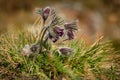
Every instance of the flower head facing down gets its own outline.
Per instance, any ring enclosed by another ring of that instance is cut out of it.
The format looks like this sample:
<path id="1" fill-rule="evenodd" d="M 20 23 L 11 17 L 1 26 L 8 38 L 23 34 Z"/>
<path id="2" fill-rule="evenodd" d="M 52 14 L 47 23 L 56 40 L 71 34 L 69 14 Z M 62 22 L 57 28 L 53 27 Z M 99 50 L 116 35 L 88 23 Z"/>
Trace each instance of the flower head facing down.
<path id="1" fill-rule="evenodd" d="M 68 30 L 67 33 L 68 39 L 70 40 L 74 39 L 74 34 L 72 30 Z"/>
<path id="2" fill-rule="evenodd" d="M 73 53 L 73 50 L 72 49 L 67 47 L 62 47 L 64 48 L 59 48 L 59 52 L 61 55 L 68 56 Z"/>
<path id="3" fill-rule="evenodd" d="M 55 34 L 49 33 L 48 36 L 48 38 L 52 40 L 52 42 L 56 43 L 55 42 L 59 39 L 59 36 Z"/>
<path id="4" fill-rule="evenodd" d="M 59 37 L 62 37 L 64 33 L 63 31 L 65 30 L 63 29 L 58 26 L 54 26 L 54 27 L 49 29 L 48 31 L 49 33 L 48 34 L 48 38 L 52 40 L 52 42 L 56 43 L 54 42 L 58 41 Z"/>
<path id="5" fill-rule="evenodd" d="M 57 35 L 61 37 L 62 35 L 63 37 L 64 31 L 63 33 L 64 29 L 62 29 L 58 26 L 55 26 L 53 29 L 56 34 Z"/>
<path id="6" fill-rule="evenodd" d="M 77 21 L 74 21 L 70 23 L 66 23 L 64 24 L 64 28 L 65 28 L 67 32 L 67 36 L 69 40 L 75 39 L 74 38 L 74 31 L 77 30 Z"/>

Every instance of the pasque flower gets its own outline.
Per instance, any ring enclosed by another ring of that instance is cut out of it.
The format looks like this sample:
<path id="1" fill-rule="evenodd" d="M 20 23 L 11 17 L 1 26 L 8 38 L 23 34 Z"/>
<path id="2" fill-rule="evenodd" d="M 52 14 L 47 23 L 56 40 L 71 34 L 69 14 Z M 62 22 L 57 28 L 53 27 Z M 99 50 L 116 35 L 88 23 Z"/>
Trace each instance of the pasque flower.
<path id="1" fill-rule="evenodd" d="M 46 20 L 50 14 L 51 10 L 51 8 L 49 7 L 45 7 L 43 10 L 43 19 Z"/>
<path id="2" fill-rule="evenodd" d="M 69 40 L 74 39 L 74 31 L 77 30 L 77 26 L 76 21 L 69 23 L 65 23 L 64 26 L 66 30 L 67 34 Z"/>
<path id="3" fill-rule="evenodd" d="M 52 42 L 56 42 L 59 38 L 60 37 L 62 37 L 64 33 L 63 30 L 65 30 L 59 27 L 61 26 L 54 26 L 50 31 L 49 29 L 49 33 L 48 36 L 50 40 L 51 38 Z"/>
<path id="4" fill-rule="evenodd" d="M 73 50 L 71 48 L 65 47 L 61 47 L 63 48 L 59 48 L 59 50 L 58 50 L 60 54 L 60 55 L 69 56 L 71 53 L 72 55 Z"/>
<path id="5" fill-rule="evenodd" d="M 45 7 L 44 9 L 38 8 L 36 9 L 36 13 L 40 14 L 45 22 L 51 13 L 52 9 L 49 7 Z"/>
<path id="6" fill-rule="evenodd" d="M 67 33 L 68 38 L 69 40 L 74 39 L 74 34 L 72 30 L 68 30 Z"/>
<path id="7" fill-rule="evenodd" d="M 55 42 L 59 39 L 59 36 L 53 33 L 48 33 L 48 38 L 52 40 L 52 42 L 56 43 Z"/>
<path id="8" fill-rule="evenodd" d="M 35 54 L 32 53 L 41 53 L 43 49 L 44 44 L 46 44 L 49 38 L 53 43 L 54 41 L 54 43 L 60 39 L 60 37 L 68 36 L 67 37 L 69 38 L 65 40 L 69 40 L 74 39 L 74 33 L 76 29 L 77 31 L 77 28 L 76 21 L 74 21 L 70 23 L 65 23 L 63 28 L 59 25 L 62 25 L 64 21 L 65 20 L 60 19 L 62 18 L 56 15 L 56 10 L 55 12 L 54 8 L 48 7 L 44 7 L 46 8 L 40 8 L 36 9 L 36 11 L 40 16 L 41 14 L 41 16 L 43 20 L 43 26 L 41 31 L 38 36 L 38 39 L 36 44 L 28 45 L 25 46 L 22 51 L 22 54 L 25 55 L 30 56 Z M 65 47 L 63 48 L 59 48 L 59 51 L 61 55 L 65 55 L 66 56 L 70 55 L 73 51 L 72 49 Z M 48 49 L 47 47 L 46 49 Z"/>
<path id="9" fill-rule="evenodd" d="M 61 29 L 59 26 L 55 26 L 53 29 L 56 34 L 57 35 L 61 37 L 61 35 L 62 37 L 64 33 L 63 30 L 65 29 Z"/>

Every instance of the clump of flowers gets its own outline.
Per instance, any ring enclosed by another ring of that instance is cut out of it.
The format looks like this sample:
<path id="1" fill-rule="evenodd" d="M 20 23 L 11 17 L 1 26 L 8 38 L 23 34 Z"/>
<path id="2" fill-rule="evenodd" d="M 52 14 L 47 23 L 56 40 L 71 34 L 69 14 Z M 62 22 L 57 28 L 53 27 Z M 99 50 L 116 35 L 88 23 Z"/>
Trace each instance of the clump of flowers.
<path id="1" fill-rule="evenodd" d="M 54 8 L 48 7 L 44 7 L 46 8 L 38 8 L 36 9 L 36 13 L 40 15 L 43 21 L 43 26 L 41 31 L 39 35 L 40 37 L 40 38 L 37 43 L 35 43 L 29 46 L 30 45 L 27 45 L 23 48 L 22 53 L 22 54 L 27 55 L 33 54 L 34 53 L 38 53 L 40 54 L 44 49 L 44 47 L 47 51 L 49 49 L 45 47 L 46 44 L 49 45 L 48 41 L 50 40 L 51 42 L 55 43 L 61 38 L 64 40 L 62 41 L 70 40 L 74 39 L 74 35 L 75 37 L 74 33 L 77 29 L 77 21 L 73 21 L 68 23 L 64 23 L 64 20 L 63 20 L 59 17 L 56 15 L 56 12 Z M 66 47 L 64 48 L 57 48 L 60 50 L 58 50 L 60 54 L 65 55 L 70 55 L 72 53 L 72 49 Z M 67 39 L 66 37 L 67 35 Z"/>

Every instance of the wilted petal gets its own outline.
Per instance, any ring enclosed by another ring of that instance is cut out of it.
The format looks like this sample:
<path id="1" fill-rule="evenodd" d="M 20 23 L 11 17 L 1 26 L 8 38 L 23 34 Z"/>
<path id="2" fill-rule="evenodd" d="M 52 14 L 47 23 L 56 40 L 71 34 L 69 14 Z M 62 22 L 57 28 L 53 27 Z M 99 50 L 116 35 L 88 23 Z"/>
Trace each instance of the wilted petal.
<path id="1" fill-rule="evenodd" d="M 59 28 L 61 27 L 56 26 L 53 28 L 55 33 L 60 36 L 61 36 L 65 33 L 63 31 L 64 29 Z"/>
<path id="2" fill-rule="evenodd" d="M 74 39 L 74 34 L 72 30 L 68 30 L 67 33 L 68 38 L 69 40 Z"/>
<path id="3" fill-rule="evenodd" d="M 77 21 L 76 21 L 69 23 L 65 23 L 64 26 L 66 30 L 77 30 Z"/>
<path id="4" fill-rule="evenodd" d="M 30 46 L 29 45 L 25 45 L 25 46 L 22 50 L 21 54 L 24 56 L 28 56 L 33 53 L 31 51 L 30 49 Z"/>
<path id="5" fill-rule="evenodd" d="M 63 48 L 59 48 L 59 51 L 61 55 L 67 56 L 71 54 L 72 54 L 73 50 L 70 48 L 65 47 Z"/>

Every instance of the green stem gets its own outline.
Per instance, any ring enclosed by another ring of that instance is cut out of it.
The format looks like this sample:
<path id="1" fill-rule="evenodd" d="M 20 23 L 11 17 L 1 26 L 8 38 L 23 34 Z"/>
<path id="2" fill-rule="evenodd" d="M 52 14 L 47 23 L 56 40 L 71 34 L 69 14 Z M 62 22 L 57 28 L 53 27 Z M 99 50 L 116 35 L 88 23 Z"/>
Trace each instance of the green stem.
<path id="1" fill-rule="evenodd" d="M 45 28 L 42 28 L 41 32 L 40 31 L 39 35 L 43 33 L 42 32 L 43 32 Z M 39 44 L 41 40 L 38 39 L 37 44 Z"/>
<path id="2" fill-rule="evenodd" d="M 41 52 L 42 48 L 42 44 L 44 36 L 48 28 L 47 26 L 43 32 L 40 42 L 40 49 L 39 54 Z"/>

